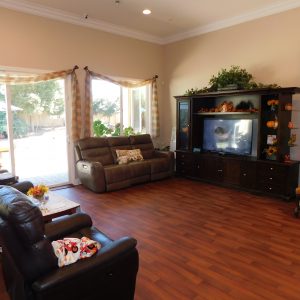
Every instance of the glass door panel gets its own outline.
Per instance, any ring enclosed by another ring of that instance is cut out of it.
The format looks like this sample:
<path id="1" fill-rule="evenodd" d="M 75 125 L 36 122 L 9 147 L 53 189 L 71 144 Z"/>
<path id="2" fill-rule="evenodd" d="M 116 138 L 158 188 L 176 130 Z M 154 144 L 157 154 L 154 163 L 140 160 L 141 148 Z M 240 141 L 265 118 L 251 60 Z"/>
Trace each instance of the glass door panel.
<path id="1" fill-rule="evenodd" d="M 10 149 L 8 137 L 8 133 L 7 114 L 6 93 L 6 90 L 5 85 L 0 85 L 0 172 L 4 172 L 5 170 L 10 172 L 12 171 L 11 164 L 10 153 Z"/>
<path id="2" fill-rule="evenodd" d="M 182 100 L 178 102 L 178 130 L 177 145 L 177 149 L 187 150 L 189 149 L 190 127 L 190 105 L 189 101 Z"/>
<path id="3" fill-rule="evenodd" d="M 67 144 L 65 114 L 64 80 L 51 80 L 49 81 L 32 84 L 16 85 L 10 86 L 13 133 L 13 138 L 15 169 L 15 174 L 22 180 L 29 180 L 36 184 L 42 183 L 50 186 L 68 183 L 69 179 L 67 149 Z"/>

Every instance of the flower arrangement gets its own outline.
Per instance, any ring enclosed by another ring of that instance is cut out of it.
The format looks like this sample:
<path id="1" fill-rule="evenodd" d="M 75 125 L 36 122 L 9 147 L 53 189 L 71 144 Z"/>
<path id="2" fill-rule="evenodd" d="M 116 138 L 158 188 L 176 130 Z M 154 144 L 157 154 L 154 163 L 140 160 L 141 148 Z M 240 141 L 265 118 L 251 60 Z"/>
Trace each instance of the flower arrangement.
<path id="1" fill-rule="evenodd" d="M 49 189 L 46 185 L 40 184 L 42 185 L 37 185 L 33 187 L 28 190 L 27 195 L 35 198 L 42 198 L 45 194 L 46 193 L 50 190 Z"/>
<path id="2" fill-rule="evenodd" d="M 274 160 L 276 159 L 277 147 L 273 145 L 271 145 L 266 149 L 263 151 L 265 152 L 267 157 L 265 158 L 269 159 Z"/>

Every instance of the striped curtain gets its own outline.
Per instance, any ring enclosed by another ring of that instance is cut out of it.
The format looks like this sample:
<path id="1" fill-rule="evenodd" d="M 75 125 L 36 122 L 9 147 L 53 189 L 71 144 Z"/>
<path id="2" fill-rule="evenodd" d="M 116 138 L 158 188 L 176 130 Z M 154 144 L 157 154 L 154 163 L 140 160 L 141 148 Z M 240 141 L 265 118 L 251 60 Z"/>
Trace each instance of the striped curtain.
<path id="1" fill-rule="evenodd" d="M 14 76 L 8 75 L 0 75 L 0 83 L 13 85 L 18 84 L 29 84 L 36 83 L 49 80 L 60 79 L 64 79 L 68 76 L 71 76 L 71 85 L 72 89 L 71 93 L 72 101 L 72 140 L 75 141 L 80 138 L 81 128 L 81 102 L 78 81 L 75 70 L 79 68 L 76 66 L 72 69 L 59 71 L 48 73 L 41 74 L 37 75 L 18 75 Z"/>
<path id="2" fill-rule="evenodd" d="M 152 117 L 151 126 L 151 134 L 154 138 L 159 136 L 160 129 L 158 103 L 157 80 L 158 76 L 154 76 L 153 78 L 140 81 L 136 82 L 133 82 L 118 80 L 99 74 L 89 70 L 88 67 L 85 67 L 86 74 L 85 87 L 85 115 L 84 132 L 84 136 L 87 137 L 91 136 L 91 112 L 92 94 L 91 90 L 92 84 L 92 79 L 99 79 L 107 81 L 118 85 L 123 87 L 130 88 L 136 88 L 144 86 L 151 83 L 151 113 Z"/>

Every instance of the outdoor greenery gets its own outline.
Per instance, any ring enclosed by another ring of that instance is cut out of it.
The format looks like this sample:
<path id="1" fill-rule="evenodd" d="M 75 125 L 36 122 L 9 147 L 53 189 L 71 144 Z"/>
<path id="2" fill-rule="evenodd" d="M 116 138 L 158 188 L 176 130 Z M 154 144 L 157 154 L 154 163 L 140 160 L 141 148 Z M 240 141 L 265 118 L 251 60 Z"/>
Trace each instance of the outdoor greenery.
<path id="1" fill-rule="evenodd" d="M 29 114 L 37 113 L 38 114 L 43 112 L 47 113 L 51 115 L 61 115 L 64 110 L 64 98 L 61 89 L 57 80 L 51 80 L 34 84 L 14 85 L 11 86 L 11 92 L 14 105 L 20 108 L 25 112 Z"/>
<path id="2" fill-rule="evenodd" d="M 93 122 L 93 130 L 94 136 L 98 137 L 110 135 L 109 136 L 121 136 L 121 126 L 119 122 L 114 126 L 110 124 L 110 117 L 120 112 L 120 108 L 119 104 L 121 100 L 118 98 L 114 101 L 110 101 L 109 99 L 105 99 L 101 98 L 102 99 L 94 99 L 92 109 L 94 117 L 100 115 L 108 118 L 108 124 L 106 124 L 102 121 L 98 119 Z M 128 136 L 135 134 L 133 127 L 127 127 L 123 129 L 122 135 Z"/>
<path id="3" fill-rule="evenodd" d="M 209 82 L 209 86 L 201 89 L 195 88 L 188 89 L 184 94 L 188 96 L 202 93 L 218 91 L 218 89 L 226 88 L 231 85 L 236 86 L 232 88 L 240 89 L 244 89 L 267 88 L 279 88 L 278 84 L 270 84 L 256 83 L 253 79 L 253 75 L 248 72 L 244 69 L 238 66 L 233 65 L 229 70 L 225 69 L 221 69 L 216 76 L 214 74 L 211 78 Z"/>
<path id="4" fill-rule="evenodd" d="M 93 130 L 94 136 L 99 137 L 110 135 L 113 136 L 119 136 L 121 135 L 121 128 L 120 123 L 117 123 L 115 126 L 114 130 L 105 125 L 101 120 L 95 120 L 93 123 Z M 131 127 L 126 127 L 125 129 L 124 127 L 123 133 L 122 135 L 126 136 L 138 134 L 136 133 L 135 133 L 133 128 Z"/>
<path id="5" fill-rule="evenodd" d="M 47 81 L 33 84 L 15 85 L 11 85 L 10 88 L 12 100 L 13 126 L 13 130 L 14 138 L 24 137 L 31 131 L 35 131 L 39 128 L 39 124 L 32 124 L 32 117 L 43 113 L 59 116 L 64 112 L 64 97 L 63 92 L 58 82 L 54 80 Z M 5 94 L 0 89 L 0 102 L 3 104 L 0 113 L 0 133 L 7 132 L 7 126 L 5 104 Z M 29 116 L 29 123 L 24 118 L 24 116 Z"/>
<path id="6" fill-rule="evenodd" d="M 102 99 L 95 99 L 93 102 L 93 108 L 92 106 L 93 113 L 94 115 L 99 114 L 104 115 L 102 116 L 107 117 L 109 118 L 115 114 L 120 112 L 120 108 L 119 103 L 120 103 L 120 99 L 118 98 L 114 101 L 109 101 L 108 99 L 104 99 L 100 98 Z"/>

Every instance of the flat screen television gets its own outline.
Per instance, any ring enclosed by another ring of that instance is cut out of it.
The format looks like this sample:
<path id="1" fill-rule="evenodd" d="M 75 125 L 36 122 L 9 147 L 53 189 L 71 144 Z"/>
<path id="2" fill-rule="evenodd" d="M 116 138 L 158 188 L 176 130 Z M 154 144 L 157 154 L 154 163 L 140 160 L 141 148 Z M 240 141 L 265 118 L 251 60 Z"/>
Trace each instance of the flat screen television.
<path id="1" fill-rule="evenodd" d="M 253 119 L 228 119 L 204 118 L 203 135 L 203 142 L 202 147 L 203 151 L 208 151 L 240 155 L 251 155 L 252 146 Z"/>

